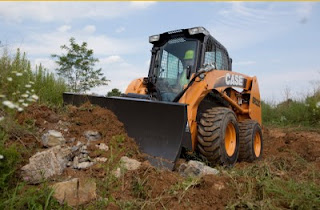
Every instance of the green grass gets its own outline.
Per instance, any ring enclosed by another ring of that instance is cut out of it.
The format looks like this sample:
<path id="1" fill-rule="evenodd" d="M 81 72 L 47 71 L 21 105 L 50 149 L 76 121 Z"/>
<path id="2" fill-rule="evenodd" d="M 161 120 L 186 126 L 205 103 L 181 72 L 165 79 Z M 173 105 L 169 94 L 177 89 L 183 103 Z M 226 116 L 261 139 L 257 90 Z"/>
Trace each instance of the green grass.
<path id="1" fill-rule="evenodd" d="M 308 128 L 320 128 L 320 90 L 312 95 L 303 100 L 289 100 L 281 103 L 277 105 L 269 103 L 262 102 L 262 114 L 263 124 L 269 125 L 286 126 L 290 126 Z"/>
<path id="2" fill-rule="evenodd" d="M 229 171 L 225 172 L 232 180 L 230 185 L 236 193 L 236 197 L 232 199 L 227 208 L 230 209 L 236 209 L 240 208 L 251 209 L 316 209 L 320 207 L 320 188 L 319 184 L 320 178 L 315 168 L 300 157 L 295 156 L 296 159 L 275 159 L 273 158 L 255 163 L 245 168 L 235 168 Z"/>

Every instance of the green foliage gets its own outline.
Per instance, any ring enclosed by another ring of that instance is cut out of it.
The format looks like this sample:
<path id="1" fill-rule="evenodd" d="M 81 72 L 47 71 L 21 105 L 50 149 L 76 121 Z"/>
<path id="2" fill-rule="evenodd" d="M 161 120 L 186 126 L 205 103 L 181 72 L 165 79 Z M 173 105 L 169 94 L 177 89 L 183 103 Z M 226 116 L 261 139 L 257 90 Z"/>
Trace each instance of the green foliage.
<path id="1" fill-rule="evenodd" d="M 56 78 L 53 73 L 50 73 L 40 64 L 36 69 L 34 73 L 33 74 L 33 79 L 34 83 L 33 87 L 35 91 L 39 97 L 39 102 L 41 103 L 45 103 L 49 105 L 56 105 L 61 106 L 63 103 L 62 93 L 67 91 L 67 87 L 64 80 L 61 78 Z"/>
<path id="2" fill-rule="evenodd" d="M 71 37 L 69 41 L 70 41 L 70 46 L 64 45 L 61 46 L 61 49 L 67 51 L 67 54 L 57 55 L 55 54 L 51 56 L 57 59 L 56 63 L 60 66 L 56 70 L 58 74 L 66 78 L 68 83 L 69 88 L 74 92 L 84 92 L 89 90 L 94 87 L 102 85 L 107 85 L 108 81 L 103 75 L 101 68 L 96 70 L 94 68 L 95 64 L 99 61 L 98 59 L 93 57 L 93 50 L 87 48 L 87 44 L 88 43 L 84 42 L 80 45 L 75 42 L 75 38 Z"/>
<path id="3" fill-rule="evenodd" d="M 263 123 L 267 124 L 284 125 L 306 126 L 313 127 L 319 127 L 320 123 L 320 90 L 312 96 L 307 97 L 305 100 L 298 101 L 288 100 L 277 105 L 267 104 L 269 103 L 262 102 L 262 115 Z"/>
<path id="4" fill-rule="evenodd" d="M 51 73 L 44 69 L 42 65 L 36 67 L 35 71 L 32 71 L 30 61 L 26 57 L 25 53 L 21 54 L 19 48 L 14 56 L 10 56 L 5 48 L 4 51 L 0 58 L 0 102 L 1 100 L 0 110 L 4 110 L 8 113 L 10 112 L 21 111 L 30 104 L 38 100 L 42 103 L 57 105 L 62 105 L 62 93 L 66 91 L 66 85 L 62 79 L 58 79 Z"/>
<path id="5" fill-rule="evenodd" d="M 61 206 L 53 197 L 54 190 L 45 183 L 39 186 L 28 186 L 23 183 L 18 183 L 16 187 L 5 192 L 1 198 L 0 196 L 0 209 L 57 209 L 72 209 L 67 206 Z"/>
<path id="6" fill-rule="evenodd" d="M 0 128 L 0 156 L 1 154 L 0 161 L 0 194 L 2 194 L 7 188 L 8 187 L 16 169 L 16 165 L 20 162 L 21 158 L 21 154 L 17 151 L 17 147 L 14 145 L 8 146 L 10 147 L 5 147 L 5 142 L 7 138 L 7 136 L 5 132 Z"/>
<path id="7" fill-rule="evenodd" d="M 112 89 L 112 90 L 107 93 L 108 98 L 109 97 L 114 96 L 121 96 L 121 91 L 119 89 L 115 88 Z"/>

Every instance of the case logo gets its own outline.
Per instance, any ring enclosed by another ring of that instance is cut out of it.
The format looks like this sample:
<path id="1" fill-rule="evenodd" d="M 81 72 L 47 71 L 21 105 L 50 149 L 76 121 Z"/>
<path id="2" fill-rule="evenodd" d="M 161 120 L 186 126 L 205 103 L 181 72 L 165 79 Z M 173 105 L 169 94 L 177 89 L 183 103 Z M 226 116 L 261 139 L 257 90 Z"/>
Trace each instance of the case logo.
<path id="1" fill-rule="evenodd" d="M 239 86 L 243 87 L 244 80 L 243 76 L 234 74 L 231 74 L 227 73 L 225 77 L 225 81 L 226 85 L 235 86 Z"/>

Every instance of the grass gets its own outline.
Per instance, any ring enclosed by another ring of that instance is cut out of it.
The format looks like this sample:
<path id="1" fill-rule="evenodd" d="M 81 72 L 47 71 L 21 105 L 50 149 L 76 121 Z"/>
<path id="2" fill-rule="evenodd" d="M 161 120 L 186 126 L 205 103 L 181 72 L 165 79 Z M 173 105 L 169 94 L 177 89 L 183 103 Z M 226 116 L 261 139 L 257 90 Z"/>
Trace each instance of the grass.
<path id="1" fill-rule="evenodd" d="M 288 99 L 288 100 L 276 105 L 270 103 L 262 102 L 262 114 L 263 124 L 281 126 L 288 126 L 292 127 L 293 126 L 299 128 L 299 127 L 306 128 L 310 128 L 315 130 L 319 130 L 320 124 L 320 89 L 312 95 L 303 100 L 294 100 Z"/>
<path id="2" fill-rule="evenodd" d="M 303 158 L 297 157 L 285 159 L 281 158 L 270 158 L 253 164 L 244 168 L 235 168 L 225 173 L 230 177 L 232 181 L 230 186 L 235 190 L 236 196 L 227 206 L 228 209 L 236 209 L 240 208 L 251 209 L 317 209 L 320 205 L 320 188 L 319 184 L 320 178 L 317 172 L 311 164 L 307 163 Z"/>

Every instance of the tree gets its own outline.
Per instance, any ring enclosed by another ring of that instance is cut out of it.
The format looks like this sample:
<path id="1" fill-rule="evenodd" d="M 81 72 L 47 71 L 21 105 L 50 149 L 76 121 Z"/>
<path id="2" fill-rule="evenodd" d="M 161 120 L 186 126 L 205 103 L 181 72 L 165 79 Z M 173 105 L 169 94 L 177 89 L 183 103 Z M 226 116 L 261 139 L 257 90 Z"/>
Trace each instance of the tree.
<path id="1" fill-rule="evenodd" d="M 120 90 L 116 88 L 113 88 L 112 90 L 107 93 L 108 98 L 109 97 L 114 96 L 120 96 L 121 94 Z"/>
<path id="2" fill-rule="evenodd" d="M 70 46 L 64 45 L 61 46 L 61 49 L 66 51 L 66 54 L 59 55 L 53 54 L 52 57 L 57 59 L 56 63 L 60 66 L 56 70 L 58 75 L 63 77 L 67 80 L 67 84 L 70 90 L 74 92 L 85 92 L 89 90 L 94 87 L 102 85 L 107 85 L 109 81 L 103 76 L 102 69 L 94 69 L 95 64 L 100 61 L 98 59 L 93 57 L 93 50 L 87 48 L 87 44 L 88 43 L 84 42 L 80 45 L 75 42 L 75 38 L 71 37 L 69 41 L 70 41 Z"/>

